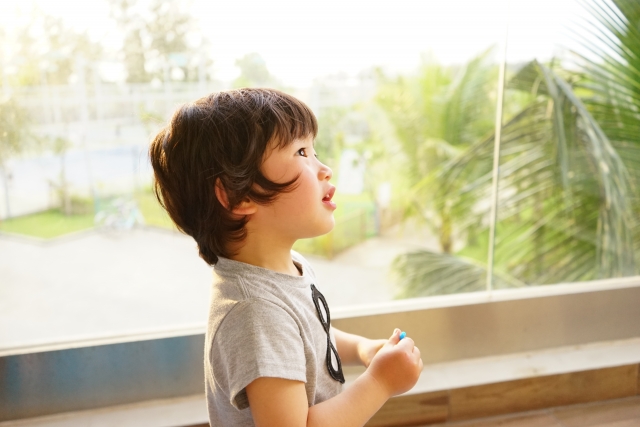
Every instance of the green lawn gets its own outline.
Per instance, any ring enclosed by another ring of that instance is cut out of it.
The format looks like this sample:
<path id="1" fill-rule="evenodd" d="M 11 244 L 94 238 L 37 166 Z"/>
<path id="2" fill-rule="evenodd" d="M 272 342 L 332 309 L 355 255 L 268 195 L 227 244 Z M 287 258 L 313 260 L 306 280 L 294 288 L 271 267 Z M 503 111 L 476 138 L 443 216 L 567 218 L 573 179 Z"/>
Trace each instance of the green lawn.
<path id="1" fill-rule="evenodd" d="M 52 209 L 46 211 L 0 221 L 0 231 L 42 238 L 53 238 L 66 234 L 94 227 L 94 213 L 70 215 L 65 215 L 57 209 Z M 146 224 L 169 229 L 176 229 L 165 211 L 160 206 L 151 191 L 146 191 L 136 195 L 136 201 L 143 216 Z"/>
<path id="2" fill-rule="evenodd" d="M 57 209 L 53 209 L 33 214 L 4 220 L 0 222 L 0 231 L 42 238 L 51 238 L 78 231 L 92 228 L 94 224 L 93 220 L 94 214 L 72 215 L 66 216 Z"/>

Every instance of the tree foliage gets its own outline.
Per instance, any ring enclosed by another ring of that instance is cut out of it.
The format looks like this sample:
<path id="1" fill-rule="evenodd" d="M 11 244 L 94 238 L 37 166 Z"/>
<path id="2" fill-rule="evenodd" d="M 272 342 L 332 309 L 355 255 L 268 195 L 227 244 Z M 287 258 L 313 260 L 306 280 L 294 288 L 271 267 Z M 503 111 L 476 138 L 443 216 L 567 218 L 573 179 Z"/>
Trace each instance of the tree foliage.
<path id="1" fill-rule="evenodd" d="M 584 24 L 585 29 L 597 37 L 598 43 L 592 44 L 585 42 L 576 54 L 578 64 L 583 71 L 584 78 L 577 84 L 578 89 L 584 92 L 584 102 L 588 109 L 610 140 L 613 147 L 620 156 L 628 171 L 634 191 L 628 195 L 630 204 L 634 213 L 640 212 L 640 133 L 640 9 L 636 0 L 614 0 L 603 2 L 589 0 L 582 3 L 594 18 Z M 636 269 L 640 268 L 640 221 L 636 220 L 632 226 L 631 233 L 633 237 Z"/>
<path id="2" fill-rule="evenodd" d="M 145 67 L 145 45 L 143 41 L 145 22 L 136 6 L 137 0 L 111 0 L 111 16 L 117 23 L 124 35 L 122 54 L 127 74 L 127 81 L 135 83 L 150 81 L 150 76 Z"/>
<path id="3" fill-rule="evenodd" d="M 481 138 L 485 138 L 492 130 L 494 100 L 491 89 L 495 81 L 496 68 L 489 60 L 490 50 L 475 58 L 463 67 L 444 67 L 434 62 L 424 63 L 416 78 L 399 77 L 395 79 L 383 79 L 377 99 L 394 126 L 406 160 L 406 171 L 411 185 L 419 185 L 420 189 L 407 205 L 407 214 L 420 216 L 439 237 L 442 252 L 450 253 L 453 249 L 454 224 L 468 214 L 464 208 L 472 206 L 472 202 L 460 200 L 456 203 L 432 205 L 442 187 L 435 181 L 427 185 L 420 185 L 425 176 L 430 176 L 444 164 Z"/>
<path id="4" fill-rule="evenodd" d="M 240 69 L 240 74 L 233 84 L 234 88 L 251 87 L 257 87 L 274 86 L 275 80 L 268 69 L 265 61 L 260 54 L 253 52 L 236 59 L 235 66 Z"/>
<path id="5" fill-rule="evenodd" d="M 162 80 L 166 79 L 165 70 L 169 72 L 169 78 L 181 80 L 196 80 L 198 76 L 198 68 L 201 62 L 208 66 L 209 62 L 204 56 L 202 43 L 190 43 L 190 38 L 198 34 L 193 16 L 187 13 L 183 6 L 183 2 L 176 0 L 153 0 L 147 9 L 139 0 L 110 0 L 112 16 L 124 33 L 122 56 L 127 72 L 127 81 L 137 83 L 151 81 L 154 77 Z"/>
<path id="6" fill-rule="evenodd" d="M 584 2 L 594 18 L 588 25 L 599 40 L 599 45 L 585 40 L 583 53 L 578 55 L 580 70 L 572 72 L 532 61 L 511 78 L 507 88 L 511 92 L 526 94 L 530 102 L 503 125 L 501 146 L 498 218 L 495 250 L 494 285 L 501 287 L 580 281 L 633 275 L 639 272 L 640 235 L 637 214 L 640 207 L 638 193 L 640 181 L 639 77 L 640 39 L 638 29 L 640 13 L 630 0 L 615 0 L 611 3 L 591 1 Z M 453 206 L 466 214 L 456 222 L 460 239 L 467 245 L 456 256 L 425 251 L 406 254 L 395 262 L 401 276 L 405 297 L 485 289 L 486 259 L 474 247 L 487 244 L 489 203 L 491 185 L 494 137 L 490 136 L 474 143 L 460 154 L 425 176 L 414 188 L 417 199 L 423 194 L 422 189 L 435 185 L 439 188 L 431 202 L 435 207 Z M 474 243 L 472 236 L 481 238 Z"/>
<path id="7" fill-rule="evenodd" d="M 25 86 L 41 84 L 68 84 L 70 78 L 77 70 L 80 61 L 86 63 L 101 58 L 104 49 L 100 44 L 90 39 L 86 33 L 79 33 L 68 28 L 60 18 L 35 12 L 26 26 L 18 28 L 15 40 L 15 54 L 7 60 L 18 69 L 10 83 L 19 86 Z"/>
<path id="8" fill-rule="evenodd" d="M 9 187 L 8 183 L 10 175 L 7 170 L 7 163 L 8 159 L 25 151 L 37 140 L 30 131 L 30 122 L 27 114 L 13 98 L 7 97 L 0 97 L 0 175 L 2 178 L 4 189 L 6 213 L 7 217 L 11 217 L 11 211 L 9 195 Z"/>
<path id="9" fill-rule="evenodd" d="M 30 131 L 30 122 L 26 111 L 12 98 L 8 97 L 0 98 L 0 168 L 4 167 L 8 159 L 26 150 L 29 146 L 29 142 L 36 140 Z"/>

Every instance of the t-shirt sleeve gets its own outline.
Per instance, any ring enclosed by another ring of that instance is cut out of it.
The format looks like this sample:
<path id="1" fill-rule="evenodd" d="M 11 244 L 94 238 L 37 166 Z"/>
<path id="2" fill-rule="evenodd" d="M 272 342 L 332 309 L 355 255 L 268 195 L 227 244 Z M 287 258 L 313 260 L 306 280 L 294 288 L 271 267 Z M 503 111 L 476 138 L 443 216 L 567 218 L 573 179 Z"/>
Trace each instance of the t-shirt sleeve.
<path id="1" fill-rule="evenodd" d="M 275 377 L 306 382 L 306 364 L 303 344 L 300 332 L 296 322 L 286 310 L 269 301 L 258 299 L 239 302 L 226 316 L 218 328 L 212 343 L 211 360 L 214 379 L 219 386 L 228 393 L 231 404 L 239 410 L 249 407 L 245 387 L 259 377 Z"/>

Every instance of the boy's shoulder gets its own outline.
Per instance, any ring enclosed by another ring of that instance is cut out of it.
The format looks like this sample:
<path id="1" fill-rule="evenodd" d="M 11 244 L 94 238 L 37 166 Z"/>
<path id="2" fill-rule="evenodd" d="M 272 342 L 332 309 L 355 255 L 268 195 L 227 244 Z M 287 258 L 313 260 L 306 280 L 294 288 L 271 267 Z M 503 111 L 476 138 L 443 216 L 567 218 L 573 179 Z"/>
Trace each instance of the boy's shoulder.
<path id="1" fill-rule="evenodd" d="M 292 251 L 292 260 L 300 267 L 304 274 L 300 276 L 292 276 L 221 257 L 214 269 L 207 333 L 208 340 L 212 342 L 219 333 L 219 329 L 224 324 L 226 329 L 238 330 L 244 327 L 250 328 L 258 324 L 268 325 L 289 323 L 294 324 L 304 324 L 309 312 L 316 313 L 311 296 L 311 284 L 315 284 L 315 276 L 309 262 L 299 253 Z"/>
<path id="2" fill-rule="evenodd" d="M 291 251 L 293 262 L 304 272 L 303 276 L 297 277 L 276 272 L 271 270 L 224 258 L 220 258 L 213 271 L 213 281 L 211 299 L 211 310 L 219 312 L 228 312 L 235 305 L 239 303 L 257 299 L 268 301 L 280 305 L 292 298 L 296 299 L 296 294 L 300 293 L 305 297 L 311 284 L 316 282 L 315 273 L 309 262 L 299 253 Z"/>
<path id="3" fill-rule="evenodd" d="M 298 281 L 302 280 L 297 278 L 291 279 L 285 275 L 268 269 L 221 257 L 218 262 L 214 267 L 214 285 L 223 283 L 246 282 L 260 282 L 264 281 L 269 282 L 282 282 L 285 278 L 284 282 Z M 291 256 L 294 263 L 304 271 L 304 278 L 315 280 L 316 276 L 315 272 L 309 261 L 301 254 L 291 249 Z"/>

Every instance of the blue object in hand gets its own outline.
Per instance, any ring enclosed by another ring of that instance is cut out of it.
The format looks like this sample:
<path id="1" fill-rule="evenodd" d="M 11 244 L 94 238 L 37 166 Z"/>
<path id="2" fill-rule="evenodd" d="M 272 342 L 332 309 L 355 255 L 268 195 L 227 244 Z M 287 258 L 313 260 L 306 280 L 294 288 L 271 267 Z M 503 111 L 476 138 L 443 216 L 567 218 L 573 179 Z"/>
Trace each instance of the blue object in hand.
<path id="1" fill-rule="evenodd" d="M 406 337 L 406 332 L 403 331 L 403 333 L 402 331 L 399 337 L 400 339 L 401 340 Z"/>

